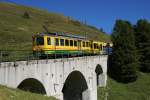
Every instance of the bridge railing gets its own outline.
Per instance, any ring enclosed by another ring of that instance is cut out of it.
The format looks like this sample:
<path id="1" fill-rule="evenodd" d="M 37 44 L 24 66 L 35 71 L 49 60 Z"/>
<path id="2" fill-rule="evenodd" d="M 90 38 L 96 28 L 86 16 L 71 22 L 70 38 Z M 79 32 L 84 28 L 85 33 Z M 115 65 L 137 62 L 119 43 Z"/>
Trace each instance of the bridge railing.
<path id="1" fill-rule="evenodd" d="M 4 62 L 13 61 L 24 60 L 33 59 L 34 58 L 32 52 L 33 51 L 23 50 L 0 50 L 0 62 Z"/>
<path id="2" fill-rule="evenodd" d="M 24 61 L 33 60 L 46 59 L 50 59 L 63 58 L 78 57 L 83 56 L 87 56 L 102 55 L 107 55 L 103 52 L 98 53 L 100 54 L 91 54 L 81 53 L 83 54 L 79 53 L 73 54 L 69 53 L 65 54 L 67 53 L 64 54 L 64 52 L 60 53 L 54 53 L 50 55 L 47 55 L 40 52 L 34 52 L 31 50 L 0 50 L 0 62 L 4 62 L 17 61 Z"/>

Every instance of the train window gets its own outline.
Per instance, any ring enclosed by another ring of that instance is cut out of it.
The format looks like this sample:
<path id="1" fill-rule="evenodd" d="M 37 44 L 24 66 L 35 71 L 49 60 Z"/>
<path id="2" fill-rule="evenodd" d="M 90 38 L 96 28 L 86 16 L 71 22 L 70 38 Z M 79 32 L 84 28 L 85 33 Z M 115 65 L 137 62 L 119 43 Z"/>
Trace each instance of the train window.
<path id="1" fill-rule="evenodd" d="M 89 47 L 89 42 L 86 42 L 86 47 Z"/>
<path id="2" fill-rule="evenodd" d="M 89 47 L 91 47 L 91 43 L 89 41 Z"/>
<path id="3" fill-rule="evenodd" d="M 63 46 L 64 46 L 64 39 L 60 39 L 60 45 Z"/>
<path id="4" fill-rule="evenodd" d="M 94 49 L 97 49 L 97 45 L 98 44 L 94 43 Z"/>
<path id="5" fill-rule="evenodd" d="M 51 45 L 51 39 L 49 38 L 47 38 L 47 44 L 50 45 Z"/>
<path id="6" fill-rule="evenodd" d="M 97 49 L 101 48 L 100 47 L 97 43 Z"/>
<path id="7" fill-rule="evenodd" d="M 96 44 L 94 42 L 94 50 L 96 48 Z"/>
<path id="8" fill-rule="evenodd" d="M 69 46 L 69 40 L 65 40 L 65 46 Z"/>
<path id="9" fill-rule="evenodd" d="M 92 42 L 90 46 L 91 46 L 92 49 L 93 47 L 93 43 Z"/>
<path id="10" fill-rule="evenodd" d="M 77 46 L 77 41 L 74 41 L 74 46 Z"/>
<path id="11" fill-rule="evenodd" d="M 44 45 L 44 38 L 42 37 L 36 37 L 36 45 Z"/>
<path id="12" fill-rule="evenodd" d="M 70 46 L 73 46 L 73 40 L 70 40 Z"/>
<path id="13" fill-rule="evenodd" d="M 85 47 L 85 42 L 83 40 L 83 47 Z"/>
<path id="14" fill-rule="evenodd" d="M 100 50 L 102 50 L 102 44 L 100 44 Z"/>
<path id="15" fill-rule="evenodd" d="M 79 44 L 77 44 L 80 50 L 81 48 L 81 41 L 79 39 L 77 43 Z"/>
<path id="16" fill-rule="evenodd" d="M 59 46 L 59 39 L 57 38 L 55 38 L 55 45 L 58 46 Z"/>

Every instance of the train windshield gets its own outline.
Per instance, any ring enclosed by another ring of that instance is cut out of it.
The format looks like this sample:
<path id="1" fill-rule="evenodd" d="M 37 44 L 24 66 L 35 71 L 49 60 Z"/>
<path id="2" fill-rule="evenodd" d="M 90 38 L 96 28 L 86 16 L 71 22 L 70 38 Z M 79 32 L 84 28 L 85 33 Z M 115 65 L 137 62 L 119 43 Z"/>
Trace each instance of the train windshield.
<path id="1" fill-rule="evenodd" d="M 42 37 L 36 37 L 35 42 L 36 40 L 36 45 L 44 45 L 44 38 Z"/>

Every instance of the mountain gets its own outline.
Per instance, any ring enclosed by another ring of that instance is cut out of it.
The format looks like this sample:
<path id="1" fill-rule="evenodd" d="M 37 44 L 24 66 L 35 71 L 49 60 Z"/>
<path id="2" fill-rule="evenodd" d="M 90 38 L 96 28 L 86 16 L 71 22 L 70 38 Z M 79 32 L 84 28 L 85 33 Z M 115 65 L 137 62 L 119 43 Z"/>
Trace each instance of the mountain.
<path id="1" fill-rule="evenodd" d="M 92 26 L 88 25 L 86 25 L 76 20 L 75 20 L 68 16 L 65 16 L 61 14 L 52 13 L 39 9 L 32 8 L 14 4 L 15 3 L 8 3 L 0 2 L 0 49 L 31 49 L 32 45 L 32 35 L 37 33 L 44 32 L 45 32 L 43 25 L 47 27 L 50 32 L 63 32 L 72 33 L 78 35 L 87 36 L 89 39 L 102 41 L 109 42 L 110 42 L 110 40 L 109 35 L 106 34 L 102 32 L 96 28 Z"/>

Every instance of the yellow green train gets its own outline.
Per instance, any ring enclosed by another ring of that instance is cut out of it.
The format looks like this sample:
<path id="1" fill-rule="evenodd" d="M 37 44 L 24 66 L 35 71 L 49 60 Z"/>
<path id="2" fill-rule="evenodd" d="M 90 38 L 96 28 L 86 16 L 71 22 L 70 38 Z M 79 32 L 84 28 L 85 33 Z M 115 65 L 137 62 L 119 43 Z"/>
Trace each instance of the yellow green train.
<path id="1" fill-rule="evenodd" d="M 90 40 L 86 39 L 85 37 L 74 35 L 63 33 L 39 33 L 41 34 L 36 34 L 32 36 L 33 48 L 33 53 L 36 54 L 40 55 L 40 56 L 44 55 L 48 56 L 59 55 L 68 55 L 72 56 L 81 55 L 95 55 L 107 53 L 103 50 L 107 47 L 108 47 L 107 43 L 98 41 Z M 113 45 L 109 45 L 110 48 Z"/>

